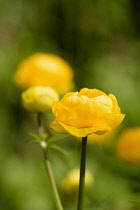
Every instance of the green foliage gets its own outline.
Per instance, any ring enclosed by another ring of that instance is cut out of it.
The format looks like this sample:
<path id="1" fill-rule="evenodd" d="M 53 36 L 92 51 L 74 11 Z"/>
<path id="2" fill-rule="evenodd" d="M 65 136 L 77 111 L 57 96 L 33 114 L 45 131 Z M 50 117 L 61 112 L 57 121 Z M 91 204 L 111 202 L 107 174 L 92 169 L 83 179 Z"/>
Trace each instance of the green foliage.
<path id="1" fill-rule="evenodd" d="M 50 148 L 54 149 L 64 154 L 65 155 L 69 154 L 66 152 L 67 151 L 63 149 L 59 146 L 55 144 L 50 144 L 49 147 Z"/>
<path id="2" fill-rule="evenodd" d="M 139 1 L 121 0 L 114 1 L 94 0 L 84 0 L 78 1 L 70 0 L 64 1 L 46 0 L 11 0 L 10 2 L 1 0 L 0 5 L 0 96 L 0 116 L 1 120 L 0 137 L 0 209 L 5 210 L 56 210 L 55 206 L 43 163 L 43 159 L 41 151 L 37 144 L 25 144 L 25 140 L 28 139 L 27 131 L 31 131 L 32 141 L 40 141 L 45 140 L 50 147 L 49 154 L 56 180 L 61 190 L 61 182 L 69 170 L 78 166 L 80 161 L 80 146 L 79 142 L 71 137 L 64 138 L 50 130 L 55 137 L 49 138 L 46 133 L 41 138 L 36 134 L 36 121 L 33 114 L 31 115 L 22 109 L 20 91 L 13 81 L 13 75 L 16 70 L 18 63 L 26 57 L 36 52 L 41 52 L 56 53 L 68 61 L 74 69 L 75 75 L 76 90 L 84 87 L 93 88 L 97 88 L 109 93 L 111 92 L 117 96 L 120 105 L 123 113 L 126 113 L 126 118 L 119 131 L 118 135 L 114 139 L 112 145 L 104 148 L 100 147 L 89 146 L 88 151 L 88 155 L 87 166 L 93 174 L 95 183 L 86 194 L 85 210 L 133 210 L 140 209 L 140 184 L 139 165 L 132 166 L 124 164 L 117 160 L 115 153 L 115 146 L 120 132 L 127 127 L 140 125 L 140 114 L 139 109 L 140 99 L 139 94 L 140 90 L 139 81 L 140 74 L 139 67 L 140 63 L 139 54 L 140 49 L 139 10 Z M 76 197 L 70 198 L 61 191 L 61 195 L 66 210 L 76 209 Z M 61 155 L 65 150 L 69 152 L 67 156 Z M 48 123 L 52 121 L 52 115 L 50 114 Z M 52 149 L 60 151 L 55 153 Z"/>
<path id="3" fill-rule="evenodd" d="M 38 141 L 41 142 L 39 141 L 44 141 L 48 138 L 48 134 L 46 133 L 41 136 L 38 135 L 30 132 L 28 134 L 33 137 Z"/>

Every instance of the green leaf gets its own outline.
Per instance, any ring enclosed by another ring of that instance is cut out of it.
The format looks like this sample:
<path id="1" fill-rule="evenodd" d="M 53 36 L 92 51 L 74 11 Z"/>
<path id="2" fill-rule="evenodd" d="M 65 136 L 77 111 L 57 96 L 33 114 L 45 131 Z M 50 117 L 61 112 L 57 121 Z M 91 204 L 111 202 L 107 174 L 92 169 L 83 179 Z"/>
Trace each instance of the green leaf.
<path id="1" fill-rule="evenodd" d="M 46 140 L 48 138 L 48 134 L 47 133 L 43 134 L 40 138 L 42 140 Z"/>
<path id="2" fill-rule="evenodd" d="M 40 141 L 40 136 L 36 134 L 29 132 L 28 134 L 36 139 Z"/>
<path id="3" fill-rule="evenodd" d="M 47 140 L 48 145 L 52 143 L 53 142 L 57 141 L 58 139 L 56 137 L 52 137 Z"/>
<path id="4" fill-rule="evenodd" d="M 38 140 L 27 140 L 23 143 L 28 144 L 38 142 L 40 141 Z"/>
<path id="5" fill-rule="evenodd" d="M 55 144 L 51 144 L 50 146 L 49 144 L 49 148 L 55 149 L 56 150 L 66 155 L 68 155 L 68 153 L 63 149 L 59 146 Z"/>
<path id="6" fill-rule="evenodd" d="M 57 141 L 62 140 L 66 138 L 68 138 L 68 136 L 62 138 L 52 137 L 47 140 L 47 143 L 50 144 Z"/>
<path id="7" fill-rule="evenodd" d="M 38 134 L 30 133 L 31 132 L 27 133 L 39 141 L 43 141 L 48 138 L 48 134 L 46 133 L 41 136 L 37 135 Z"/>

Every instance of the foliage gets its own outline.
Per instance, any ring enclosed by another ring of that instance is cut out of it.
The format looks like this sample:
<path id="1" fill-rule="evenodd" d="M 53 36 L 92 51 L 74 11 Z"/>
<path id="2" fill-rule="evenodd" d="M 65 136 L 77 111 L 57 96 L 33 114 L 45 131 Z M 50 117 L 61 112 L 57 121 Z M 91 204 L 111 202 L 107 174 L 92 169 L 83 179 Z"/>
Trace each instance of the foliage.
<path id="1" fill-rule="evenodd" d="M 139 81 L 140 72 L 139 69 L 140 62 L 139 57 L 140 44 L 139 15 L 139 1 L 122 0 L 114 1 L 100 1 L 84 0 L 79 1 L 69 0 L 66 1 L 46 0 L 11 0 L 10 2 L 2 0 L 0 3 L 0 64 L 1 68 L 0 73 L 0 113 L 1 119 L 0 140 L 0 207 L 4 210 L 46 210 L 46 205 L 48 210 L 55 210 L 55 206 L 53 202 L 51 189 L 45 171 L 42 154 L 40 149 L 36 143 L 30 144 L 24 143 L 29 139 L 28 132 L 36 133 L 36 122 L 34 114 L 27 114 L 22 107 L 20 98 L 21 92 L 13 81 L 13 75 L 17 68 L 19 62 L 30 55 L 37 52 L 44 52 L 56 54 L 60 56 L 69 62 L 75 71 L 75 75 L 76 91 L 83 87 L 100 89 L 108 93 L 113 93 L 117 98 L 122 109 L 122 113 L 126 113 L 126 117 L 123 124 L 109 146 L 93 146 L 89 145 L 87 165 L 93 174 L 95 182 L 93 188 L 87 193 L 86 200 L 87 205 L 85 209 L 92 210 L 135 210 L 140 208 L 140 182 L 139 165 L 128 165 L 119 161 L 116 156 L 116 145 L 119 134 L 127 127 L 136 126 L 140 124 L 140 117 L 139 106 L 140 102 L 139 95 L 140 90 Z M 66 157 L 58 151 L 51 150 L 49 153 L 57 183 L 59 183 L 69 171 L 79 165 L 80 151 L 80 144 L 73 137 L 67 137 L 57 142 L 58 146 L 69 152 Z M 61 191 L 65 208 L 68 210 L 74 209 L 76 204 L 76 197 L 70 198 Z M 48 117 L 48 125 L 52 120 L 51 112 Z M 58 135 L 51 131 L 57 138 L 63 138 L 63 135 Z"/>

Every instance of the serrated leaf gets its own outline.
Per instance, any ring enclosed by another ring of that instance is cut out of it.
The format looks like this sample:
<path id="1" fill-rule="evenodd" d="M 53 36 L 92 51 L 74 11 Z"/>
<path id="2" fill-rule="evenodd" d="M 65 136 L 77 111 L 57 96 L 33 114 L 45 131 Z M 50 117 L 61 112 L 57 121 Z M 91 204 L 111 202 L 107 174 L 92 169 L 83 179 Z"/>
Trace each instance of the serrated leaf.
<path id="1" fill-rule="evenodd" d="M 51 144 L 50 146 L 49 144 L 49 148 L 55 149 L 56 150 L 66 155 L 68 155 L 68 153 L 63 149 L 59 146 L 55 144 Z"/>

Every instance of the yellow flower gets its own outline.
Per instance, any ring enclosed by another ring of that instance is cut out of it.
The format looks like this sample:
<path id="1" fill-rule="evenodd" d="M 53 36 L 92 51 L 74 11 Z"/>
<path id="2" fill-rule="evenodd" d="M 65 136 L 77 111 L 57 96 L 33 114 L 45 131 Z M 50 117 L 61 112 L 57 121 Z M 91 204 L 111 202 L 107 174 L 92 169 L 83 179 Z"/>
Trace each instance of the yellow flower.
<path id="1" fill-rule="evenodd" d="M 79 137 L 84 137 L 93 133 L 100 135 L 110 131 L 114 129 L 121 123 L 124 118 L 125 115 L 121 113 L 115 96 L 111 94 L 107 95 L 103 92 L 99 90 L 95 89 L 82 88 L 80 92 L 71 92 L 66 94 L 59 103 L 53 103 L 53 105 L 52 109 L 55 117 L 55 121 L 53 121 L 50 125 L 50 127 L 59 133 L 69 133 L 72 135 Z"/>
<path id="2" fill-rule="evenodd" d="M 117 147 L 117 156 L 122 160 L 126 162 L 133 163 L 140 163 L 140 125 L 139 127 L 135 127 L 130 129 L 125 130 L 122 134 L 119 140 Z"/>
<path id="3" fill-rule="evenodd" d="M 71 194 L 78 191 L 79 181 L 80 173 L 79 169 L 73 169 L 75 170 L 71 170 L 67 175 L 62 182 L 61 186 L 64 191 L 69 194 Z M 90 171 L 88 170 L 86 170 L 85 177 L 85 189 L 89 188 L 93 183 L 93 179 L 94 180 L 92 175 Z"/>
<path id="4" fill-rule="evenodd" d="M 28 111 L 35 112 L 35 113 L 40 112 L 45 113 L 50 111 L 51 110 L 53 101 L 58 101 L 59 99 L 58 93 L 52 88 L 51 87 L 47 87 L 33 86 L 35 87 L 31 87 L 22 93 L 22 101 L 23 105 Z"/>
<path id="5" fill-rule="evenodd" d="M 19 65 L 16 73 L 15 74 L 15 81 L 20 87 L 25 88 L 25 89 L 30 87 L 31 86 L 50 86 L 54 88 L 60 93 L 64 93 L 70 91 L 73 87 L 73 71 L 69 64 L 59 57 L 55 55 L 52 54 L 38 53 L 29 57 L 22 61 Z"/>

